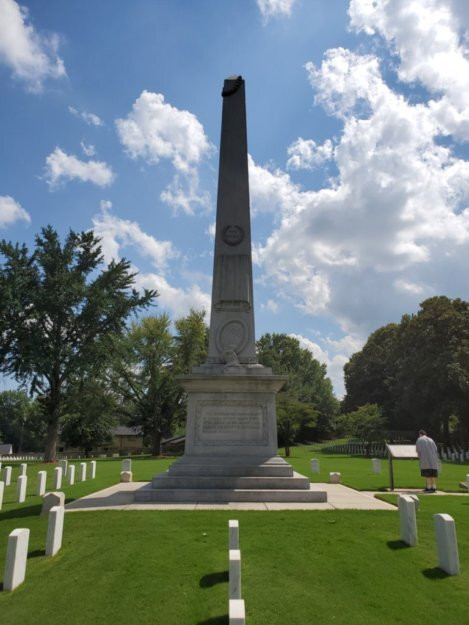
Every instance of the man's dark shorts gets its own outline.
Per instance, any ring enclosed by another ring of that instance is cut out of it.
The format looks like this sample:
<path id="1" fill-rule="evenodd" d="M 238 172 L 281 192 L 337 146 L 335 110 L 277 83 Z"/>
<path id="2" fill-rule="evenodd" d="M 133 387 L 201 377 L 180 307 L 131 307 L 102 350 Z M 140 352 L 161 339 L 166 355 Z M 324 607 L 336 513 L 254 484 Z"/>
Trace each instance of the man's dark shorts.
<path id="1" fill-rule="evenodd" d="M 430 478 L 433 477 L 438 477 L 438 471 L 435 469 L 422 469 L 421 472 L 421 476 Z"/>

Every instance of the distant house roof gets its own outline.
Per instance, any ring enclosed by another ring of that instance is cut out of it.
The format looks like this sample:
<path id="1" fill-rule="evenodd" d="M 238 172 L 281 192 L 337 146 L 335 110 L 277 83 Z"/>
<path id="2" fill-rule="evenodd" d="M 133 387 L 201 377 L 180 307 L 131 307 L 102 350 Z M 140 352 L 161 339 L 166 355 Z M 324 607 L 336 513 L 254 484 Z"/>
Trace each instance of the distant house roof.
<path id="1" fill-rule="evenodd" d="M 137 427 L 134 428 L 126 426 L 117 426 L 117 427 L 110 431 L 113 436 L 142 436 L 141 428 Z"/>

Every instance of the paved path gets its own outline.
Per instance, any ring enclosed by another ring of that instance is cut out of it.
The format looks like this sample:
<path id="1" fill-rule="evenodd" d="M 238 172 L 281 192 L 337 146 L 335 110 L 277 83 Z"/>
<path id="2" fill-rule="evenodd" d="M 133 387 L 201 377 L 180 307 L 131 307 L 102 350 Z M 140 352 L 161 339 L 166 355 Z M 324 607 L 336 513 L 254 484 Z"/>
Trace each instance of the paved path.
<path id="1" fill-rule="evenodd" d="M 121 510 L 207 510 L 211 509 L 222 510 L 322 510 L 345 509 L 376 510 L 396 510 L 396 507 L 375 498 L 373 493 L 360 492 L 340 484 L 312 483 L 310 487 L 315 490 L 327 491 L 327 503 L 283 503 L 265 502 L 261 503 L 243 502 L 236 502 L 215 504 L 199 503 L 134 503 L 134 493 L 137 489 L 147 487 L 149 483 L 139 482 L 131 483 L 121 483 L 71 502 L 64 507 L 66 511 L 104 510 L 108 509 Z"/>

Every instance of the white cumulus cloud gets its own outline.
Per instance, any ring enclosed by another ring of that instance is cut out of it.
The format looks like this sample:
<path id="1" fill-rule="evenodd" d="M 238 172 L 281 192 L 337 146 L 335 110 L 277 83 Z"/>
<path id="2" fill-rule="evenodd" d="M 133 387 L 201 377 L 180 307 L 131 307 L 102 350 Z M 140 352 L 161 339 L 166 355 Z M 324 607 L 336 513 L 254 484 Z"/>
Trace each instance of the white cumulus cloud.
<path id="1" fill-rule="evenodd" d="M 263 270 L 263 280 L 272 283 L 280 295 L 306 314 L 332 316 L 347 336 L 353 336 L 359 342 L 380 325 L 398 320 L 403 313 L 415 310 L 422 299 L 439 293 L 462 298 L 467 291 L 467 269 L 469 261 L 469 161 L 449 142 L 441 143 L 441 136 L 451 131 L 456 141 L 464 138 L 463 125 L 446 125 L 441 112 L 465 111 L 464 98 L 457 103 L 455 90 L 441 78 L 438 90 L 423 95 L 415 105 L 392 87 L 383 76 L 380 60 L 375 54 L 358 53 L 342 48 L 326 50 L 321 64 L 306 64 L 307 75 L 313 89 L 315 102 L 338 120 L 342 127 L 330 155 L 338 171 L 338 175 L 320 190 L 304 189 L 294 182 L 295 167 L 290 166 L 289 173 L 250 162 L 253 207 L 258 211 L 273 211 L 277 221 L 275 228 L 265 242 L 256 248 L 256 258 Z M 427 70 L 416 63 L 429 64 L 438 44 L 435 20 L 442 25 L 442 49 L 447 50 L 451 40 L 455 54 L 465 47 L 460 32 L 464 12 L 453 10 L 456 5 L 450 1 L 362 2 L 356 0 L 350 4 L 354 27 L 358 27 L 358 16 L 351 9 L 368 7 L 371 15 L 363 13 L 359 22 L 383 34 L 385 42 L 394 52 L 401 79 L 424 82 Z M 309 158 L 307 147 L 316 148 L 301 141 L 291 152 L 299 165 Z M 339 362 L 346 352 L 329 345 L 322 348 Z M 413 56 L 404 51 L 404 41 L 418 50 Z M 427 6 L 442 7 L 429 17 Z M 414 15 L 410 25 L 403 16 Z M 469 77 L 465 71 L 458 84 Z M 448 33 L 450 26 L 454 31 L 453 40 Z M 424 53 L 426 40 L 430 57 Z M 386 21 L 377 21 L 376 14 Z"/>
<path id="2" fill-rule="evenodd" d="M 0 227 L 4 227 L 12 224 L 19 220 L 25 221 L 29 223 L 31 220 L 29 213 L 15 200 L 10 196 L 0 196 Z"/>
<path id="3" fill-rule="evenodd" d="M 211 152 L 212 146 L 196 116 L 188 111 L 178 109 L 165 101 L 163 94 L 143 91 L 134 103 L 131 111 L 125 119 L 116 119 L 116 125 L 118 134 L 121 141 L 127 151 L 132 158 L 140 157 L 149 162 L 157 163 L 161 159 L 169 159 L 177 170 L 185 172 L 193 165 L 198 164 L 204 156 Z"/>
<path id="4" fill-rule="evenodd" d="M 390 2 L 374 2 L 370 0 L 351 0 L 349 12 L 352 27 L 370 34 L 380 34 L 398 55 L 398 75 L 401 81 L 409 83 L 419 82 L 436 96 L 429 104 L 443 132 L 457 136 L 465 140 L 469 140 L 469 53 L 467 33 L 469 26 L 469 13 L 466 3 L 453 0 L 394 0 Z"/>
<path id="5" fill-rule="evenodd" d="M 94 145 L 90 144 L 86 144 L 82 141 L 80 144 L 83 152 L 87 157 L 93 156 L 96 154 L 96 150 Z"/>
<path id="6" fill-rule="evenodd" d="M 46 158 L 45 174 L 45 178 L 52 190 L 61 183 L 73 180 L 79 180 L 83 182 L 91 182 L 98 186 L 104 187 L 108 186 L 113 182 L 114 176 L 111 167 L 104 162 L 91 160 L 87 161 L 83 161 L 74 156 L 66 153 L 58 147 Z"/>
<path id="7" fill-rule="evenodd" d="M 76 117 L 83 120 L 86 124 L 94 126 L 103 126 L 104 124 L 103 120 L 97 115 L 93 113 L 85 111 L 81 111 L 76 108 L 72 106 L 68 106 L 69 112 Z"/>
<path id="8" fill-rule="evenodd" d="M 127 153 L 134 159 L 141 158 L 151 164 L 156 164 L 163 158 L 171 162 L 177 173 L 167 189 L 162 193 L 161 198 L 174 209 L 180 209 L 189 214 L 193 213 L 194 205 L 206 206 L 209 201 L 207 195 L 199 191 L 198 168 L 203 159 L 213 154 L 214 148 L 205 133 L 202 125 L 194 114 L 185 110 L 180 110 L 166 102 L 163 94 L 143 91 L 134 103 L 131 111 L 126 118 L 116 120 L 117 133 Z"/>
<path id="9" fill-rule="evenodd" d="M 177 252 L 170 241 L 161 241 L 143 231 L 137 223 L 117 217 L 110 212 L 112 205 L 110 201 L 101 201 L 101 213 L 92 218 L 94 233 L 101 238 L 101 245 L 104 258 L 107 263 L 120 258 L 121 247 L 134 246 L 140 255 L 150 258 L 153 265 L 161 271 L 165 271 L 168 261 L 178 256 Z"/>
<path id="10" fill-rule="evenodd" d="M 323 144 L 319 145 L 313 140 L 306 140 L 300 137 L 288 147 L 287 152 L 289 157 L 287 163 L 287 169 L 312 169 L 322 164 L 326 161 L 332 158 L 333 152 L 333 145 L 331 140 L 326 140 Z"/>
<path id="11" fill-rule="evenodd" d="M 205 310 L 208 316 L 210 315 L 211 298 L 209 294 L 205 292 L 197 285 L 186 288 L 172 286 L 163 276 L 153 273 L 139 273 L 136 279 L 136 288 L 156 289 L 160 295 L 157 300 L 158 308 L 163 311 L 168 311 L 174 319 L 187 315 L 191 309 L 200 310 Z"/>
<path id="12" fill-rule="evenodd" d="M 13 0 L 0 0 L 0 61 L 9 66 L 17 79 L 24 81 L 28 90 L 32 92 L 40 92 L 46 79 L 57 79 L 66 75 L 64 63 L 57 53 L 60 38 L 55 34 L 48 37 L 37 32 L 29 21 L 28 10 Z"/>
<path id="13" fill-rule="evenodd" d="M 264 19 L 267 20 L 272 17 L 279 16 L 289 16 L 291 12 L 295 0 L 257 0 L 257 4 L 260 11 Z"/>

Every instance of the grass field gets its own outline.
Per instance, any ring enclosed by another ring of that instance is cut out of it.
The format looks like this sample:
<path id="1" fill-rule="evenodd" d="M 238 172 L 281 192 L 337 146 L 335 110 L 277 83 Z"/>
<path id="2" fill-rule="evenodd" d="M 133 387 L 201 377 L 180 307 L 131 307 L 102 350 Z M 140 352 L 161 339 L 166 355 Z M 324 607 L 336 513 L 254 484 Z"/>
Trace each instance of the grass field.
<path id="1" fill-rule="evenodd" d="M 0 625 L 31 625 L 42 622 L 52 625 L 227 625 L 227 523 L 229 518 L 239 518 L 242 559 L 243 592 L 249 625 L 311 624 L 384 625 L 404 624 L 439 625 L 443 622 L 466 623 L 469 598 L 469 496 L 422 496 L 418 518 L 419 546 L 407 549 L 399 540 L 398 512 L 378 511 L 284 511 L 280 512 L 200 511 L 122 511 L 66 513 L 63 548 L 53 559 L 44 557 L 47 519 L 39 516 L 40 498 L 32 496 L 22 506 L 8 500 L 0 514 L 0 572 L 3 568 L 7 535 L 16 527 L 31 528 L 26 582 L 12 593 L 0 592 Z M 462 575 L 449 578 L 436 567 L 432 514 L 445 511 L 456 519 Z M 370 459 L 319 456 L 322 472 L 329 461 L 358 488 L 379 476 L 372 475 Z M 97 479 L 64 488 L 68 500 L 118 482 L 120 461 L 98 461 Z M 134 479 L 148 480 L 156 473 L 166 469 L 169 460 L 133 460 Z M 310 448 L 295 448 L 291 459 L 296 468 L 309 476 Z M 30 477 L 44 465 L 28 465 Z M 7 498 L 16 491 L 14 485 L 7 488 Z M 381 496 L 395 502 L 394 495 Z M 417 471 L 417 486 L 422 485 Z"/>
<path id="2" fill-rule="evenodd" d="M 308 476 L 311 482 L 328 482 L 329 471 L 337 471 L 341 473 L 342 483 L 358 490 L 384 491 L 390 486 L 387 459 L 381 459 L 382 473 L 377 475 L 372 472 L 371 458 L 355 457 L 343 455 L 330 455 L 323 453 L 314 446 L 306 445 L 291 448 L 291 456 L 287 459 L 296 471 Z M 417 460 L 394 460 L 394 474 L 395 488 L 424 488 L 424 479 L 420 477 L 420 470 Z M 441 473 L 437 481 L 438 488 L 446 492 L 467 492 L 467 489 L 459 488 L 459 482 L 464 481 L 469 471 L 469 461 L 465 463 L 453 463 L 443 462 Z M 317 458 L 320 463 L 320 474 L 311 474 L 310 465 L 310 458 Z"/>

